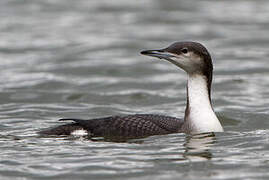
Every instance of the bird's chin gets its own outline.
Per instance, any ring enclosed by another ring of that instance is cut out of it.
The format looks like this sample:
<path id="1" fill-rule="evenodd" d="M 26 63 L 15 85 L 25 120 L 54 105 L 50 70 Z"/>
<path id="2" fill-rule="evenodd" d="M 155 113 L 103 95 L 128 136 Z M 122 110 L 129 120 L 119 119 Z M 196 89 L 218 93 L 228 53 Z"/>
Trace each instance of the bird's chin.
<path id="1" fill-rule="evenodd" d="M 186 67 L 185 66 L 183 62 L 183 60 L 176 58 L 162 58 L 164 59 L 175 65 L 181 69 L 187 72 L 188 72 Z"/>

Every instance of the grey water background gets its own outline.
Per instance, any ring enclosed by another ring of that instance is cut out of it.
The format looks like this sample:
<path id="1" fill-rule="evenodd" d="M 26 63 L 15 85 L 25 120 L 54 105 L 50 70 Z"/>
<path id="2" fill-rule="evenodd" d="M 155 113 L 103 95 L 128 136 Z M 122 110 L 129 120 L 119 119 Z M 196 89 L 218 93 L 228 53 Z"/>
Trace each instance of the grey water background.
<path id="1" fill-rule="evenodd" d="M 210 0 L 197 1 L 193 0 L 138 0 L 134 1 L 118 0 L 46 0 L 2 0 L 0 4 L 0 161 L 0 179 L 216 179 L 269 179 L 269 155 L 269 67 L 268 63 L 269 51 L 269 1 L 263 0 L 214 1 Z M 139 52 L 145 49 L 163 48 L 174 41 L 191 40 L 203 43 L 209 50 L 214 60 L 213 102 L 215 110 L 225 129 L 225 133 L 217 133 L 215 137 L 207 135 L 189 136 L 182 134 L 174 134 L 152 137 L 120 143 L 85 139 L 76 137 L 38 138 L 36 132 L 42 129 L 61 124 L 57 119 L 66 117 L 89 118 L 120 114 L 150 113 L 163 114 L 180 117 L 184 117 L 186 74 L 172 64 L 157 59 L 141 56 Z"/>

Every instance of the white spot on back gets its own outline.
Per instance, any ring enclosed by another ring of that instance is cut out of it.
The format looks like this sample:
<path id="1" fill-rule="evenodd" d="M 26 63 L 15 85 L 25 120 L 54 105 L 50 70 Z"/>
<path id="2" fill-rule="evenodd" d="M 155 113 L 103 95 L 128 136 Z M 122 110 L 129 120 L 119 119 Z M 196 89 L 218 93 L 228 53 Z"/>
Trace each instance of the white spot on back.
<path id="1" fill-rule="evenodd" d="M 74 130 L 72 133 L 71 131 L 71 135 L 76 136 L 84 136 L 88 135 L 88 131 L 87 131 L 83 129 L 79 129 L 78 130 Z"/>

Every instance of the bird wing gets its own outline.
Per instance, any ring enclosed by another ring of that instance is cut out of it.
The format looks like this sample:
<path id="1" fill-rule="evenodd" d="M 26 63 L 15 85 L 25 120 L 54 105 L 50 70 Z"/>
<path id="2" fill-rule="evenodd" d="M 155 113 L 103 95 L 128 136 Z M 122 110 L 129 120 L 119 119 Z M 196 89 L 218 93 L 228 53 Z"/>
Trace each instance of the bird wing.
<path id="1" fill-rule="evenodd" d="M 71 120 L 74 121 L 76 126 L 80 126 L 84 129 L 90 132 L 93 136 L 116 137 L 143 137 L 145 136 L 156 135 L 174 133 L 179 131 L 183 123 L 183 120 L 176 118 L 167 116 L 148 114 L 134 114 L 136 115 L 118 116 L 113 116 L 102 118 L 88 120 L 76 119 L 61 119 L 61 121 Z"/>

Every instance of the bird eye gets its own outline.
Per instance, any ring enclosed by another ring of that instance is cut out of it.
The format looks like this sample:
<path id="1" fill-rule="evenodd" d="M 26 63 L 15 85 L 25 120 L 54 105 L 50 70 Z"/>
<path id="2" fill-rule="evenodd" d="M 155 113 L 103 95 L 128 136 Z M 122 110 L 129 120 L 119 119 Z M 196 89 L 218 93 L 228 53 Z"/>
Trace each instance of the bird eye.
<path id="1" fill-rule="evenodd" d="M 188 53 L 188 49 L 187 48 L 183 48 L 182 50 L 181 48 L 181 52 L 184 54 L 187 54 Z"/>

